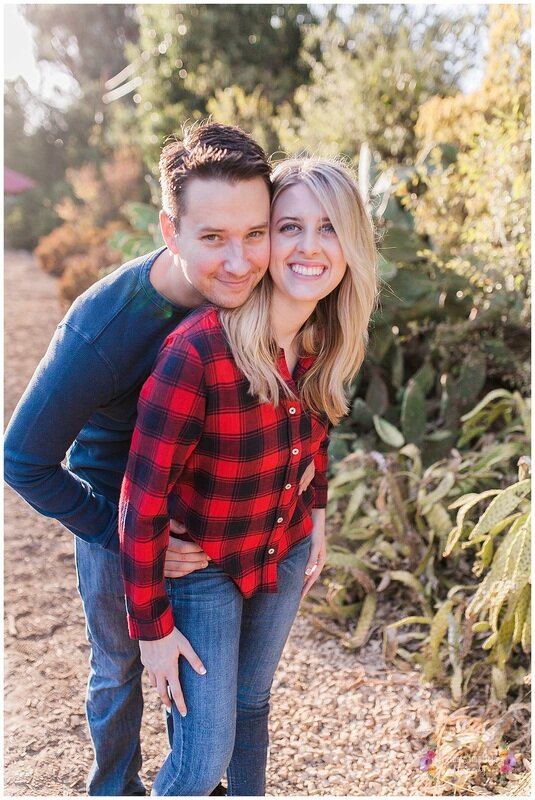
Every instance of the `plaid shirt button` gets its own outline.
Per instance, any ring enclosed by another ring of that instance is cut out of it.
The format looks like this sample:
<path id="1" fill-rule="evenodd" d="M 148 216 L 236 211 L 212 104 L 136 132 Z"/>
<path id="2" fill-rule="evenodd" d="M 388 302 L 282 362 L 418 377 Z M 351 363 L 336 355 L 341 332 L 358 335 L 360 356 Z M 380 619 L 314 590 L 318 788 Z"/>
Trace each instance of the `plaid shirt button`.
<path id="1" fill-rule="evenodd" d="M 292 415 L 296 413 L 296 408 L 294 407 L 290 407 L 289 409 L 289 413 Z"/>
<path id="2" fill-rule="evenodd" d="M 291 489 L 292 488 L 292 484 L 288 483 L 289 484 L 286 484 L 284 488 L 287 490 Z"/>
<path id="3" fill-rule="evenodd" d="M 298 455 L 299 453 L 299 449 L 297 448 L 293 448 L 291 452 L 292 452 L 293 455 Z"/>
<path id="4" fill-rule="evenodd" d="M 277 523 L 279 524 L 283 522 L 283 517 L 279 517 L 278 519 L 277 517 Z"/>
<path id="5" fill-rule="evenodd" d="M 270 555 L 275 553 L 275 548 L 269 548 L 268 550 L 268 554 L 270 554 Z"/>

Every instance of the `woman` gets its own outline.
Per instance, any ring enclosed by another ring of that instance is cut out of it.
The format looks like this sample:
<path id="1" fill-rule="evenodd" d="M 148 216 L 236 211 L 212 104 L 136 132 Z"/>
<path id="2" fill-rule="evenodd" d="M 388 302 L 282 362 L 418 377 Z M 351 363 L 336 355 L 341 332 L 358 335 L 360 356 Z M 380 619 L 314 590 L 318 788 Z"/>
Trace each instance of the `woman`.
<path id="1" fill-rule="evenodd" d="M 372 224 L 351 171 L 337 160 L 295 159 L 282 162 L 273 171 L 270 271 L 241 308 L 230 310 L 204 308 L 191 315 L 165 342 L 154 371 L 140 394 L 139 414 L 121 496 L 120 515 L 121 548 L 130 635 L 140 640 L 141 658 L 162 698 L 173 695 L 173 747 L 154 782 L 154 795 L 208 795 L 227 769 L 229 795 L 264 795 L 267 756 L 269 696 L 273 676 L 302 597 L 318 577 L 325 560 L 325 521 L 328 427 L 348 411 L 345 391 L 364 358 L 369 318 L 376 298 L 376 254 Z M 179 579 L 163 581 L 163 561 L 168 540 L 170 512 L 212 559 L 208 568 Z M 298 480 L 313 459 L 316 471 L 311 487 L 299 496 Z M 315 568 L 306 569 L 311 551 L 317 553 Z"/>

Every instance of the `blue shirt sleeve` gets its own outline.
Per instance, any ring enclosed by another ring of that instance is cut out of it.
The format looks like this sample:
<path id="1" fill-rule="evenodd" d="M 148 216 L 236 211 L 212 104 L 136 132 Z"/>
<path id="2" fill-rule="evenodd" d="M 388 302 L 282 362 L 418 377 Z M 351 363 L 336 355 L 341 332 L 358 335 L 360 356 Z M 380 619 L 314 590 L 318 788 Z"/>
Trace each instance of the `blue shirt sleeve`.
<path id="1" fill-rule="evenodd" d="M 114 376 L 110 366 L 94 345 L 64 322 L 57 329 L 48 349 L 13 414 L 5 435 L 4 460 L 5 481 L 27 502 L 42 515 L 55 518 L 78 537 L 92 543 L 97 543 L 118 553 L 117 525 L 118 513 L 116 504 L 93 489 L 91 485 L 66 468 L 62 463 L 68 449 L 93 413 L 100 407 L 108 403 L 114 392 Z"/>

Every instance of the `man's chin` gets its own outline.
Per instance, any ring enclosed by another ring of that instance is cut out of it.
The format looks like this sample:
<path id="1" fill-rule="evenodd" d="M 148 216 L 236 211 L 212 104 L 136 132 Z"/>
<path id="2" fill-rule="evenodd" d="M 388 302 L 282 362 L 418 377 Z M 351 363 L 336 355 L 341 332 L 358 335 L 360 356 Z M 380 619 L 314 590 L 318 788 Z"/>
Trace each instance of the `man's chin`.
<path id="1" fill-rule="evenodd" d="M 211 298 L 211 302 L 222 308 L 230 309 L 237 308 L 244 304 L 251 294 L 253 287 L 250 285 L 238 292 L 230 290 L 219 290 L 218 292 L 214 292 L 213 298 Z"/>
<path id="2" fill-rule="evenodd" d="M 249 293 L 248 293 L 238 297 L 221 297 L 213 301 L 217 305 L 222 308 L 227 309 L 232 309 L 237 308 L 243 305 L 249 297 Z"/>

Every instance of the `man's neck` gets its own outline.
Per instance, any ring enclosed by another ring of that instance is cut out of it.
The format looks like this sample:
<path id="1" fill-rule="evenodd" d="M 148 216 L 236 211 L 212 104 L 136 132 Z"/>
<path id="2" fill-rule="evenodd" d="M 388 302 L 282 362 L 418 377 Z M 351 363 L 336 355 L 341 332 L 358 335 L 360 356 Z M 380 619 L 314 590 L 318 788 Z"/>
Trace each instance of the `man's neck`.
<path id="1" fill-rule="evenodd" d="M 189 308 L 196 308 L 206 301 L 185 279 L 183 273 L 175 262 L 173 255 L 167 247 L 155 260 L 150 271 L 150 282 L 155 290 L 173 304 Z"/>

